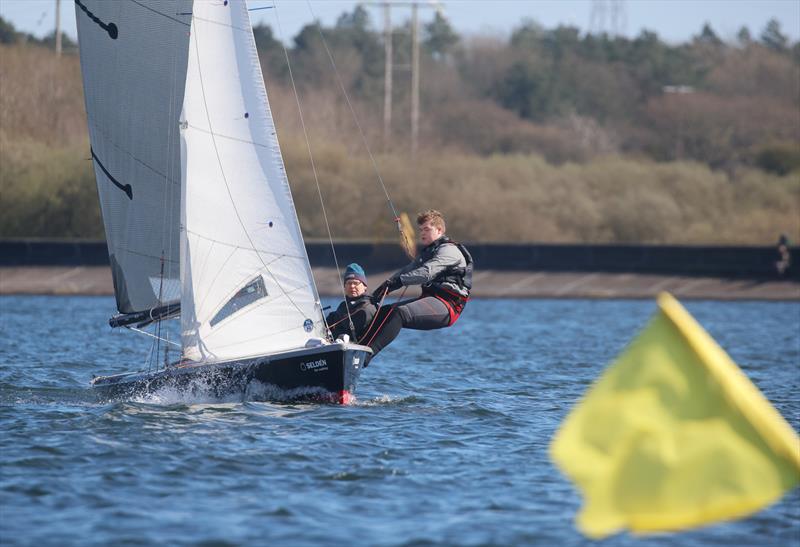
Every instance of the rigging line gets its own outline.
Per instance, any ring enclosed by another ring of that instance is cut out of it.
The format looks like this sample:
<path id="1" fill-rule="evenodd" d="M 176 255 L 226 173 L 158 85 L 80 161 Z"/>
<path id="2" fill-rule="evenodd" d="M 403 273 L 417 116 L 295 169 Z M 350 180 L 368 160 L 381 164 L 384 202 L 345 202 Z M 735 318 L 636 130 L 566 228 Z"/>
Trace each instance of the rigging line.
<path id="1" fill-rule="evenodd" d="M 208 23 L 220 26 L 226 27 L 244 32 L 250 31 L 252 27 L 247 27 L 247 28 L 235 26 L 235 25 L 222 22 L 193 15 L 193 19 L 199 20 Z"/>
<path id="2" fill-rule="evenodd" d="M 381 329 L 388 319 L 398 306 L 408 287 L 406 285 L 399 296 L 397 301 L 395 301 L 386 315 L 369 340 L 365 345 L 370 346 Z M 380 303 L 381 307 L 389 291 L 387 288 L 382 297 Z M 365 333 L 361 340 L 358 341 L 359 345 L 363 340 L 369 333 L 369 328 Z M 378 314 L 377 312 L 375 318 L 377 318 Z M 380 307 L 379 305 L 378 311 L 380 311 Z M 373 325 L 375 321 L 373 318 Z M 371 324 L 370 329 L 373 328 Z"/>
<path id="3" fill-rule="evenodd" d="M 234 248 L 218 268 L 210 284 L 207 285 L 208 288 L 206 294 L 199 301 L 193 293 L 194 300 L 195 316 L 198 317 L 204 314 L 207 300 L 212 288 L 213 288 L 219 278 L 223 273 L 228 263 L 231 259 L 236 254 L 238 249 Z M 211 251 L 209 250 L 203 269 L 203 275 L 205 275 L 205 269 L 208 259 L 211 255 Z M 212 303 L 214 307 L 221 305 L 218 303 Z M 221 300 L 223 306 L 225 301 L 226 300 Z M 235 288 L 232 290 L 239 290 Z"/>
<path id="4" fill-rule="evenodd" d="M 224 246 L 242 250 L 250 251 L 254 250 L 265 255 L 274 255 L 278 259 L 283 258 L 300 259 L 304 259 L 305 255 L 296 255 L 258 249 L 252 249 L 229 243 L 212 238 L 191 230 L 187 230 L 187 232 L 201 239 Z"/>
<path id="5" fill-rule="evenodd" d="M 246 228 L 243 220 L 234 200 L 223 166 L 216 138 L 213 131 L 211 118 L 206 97 L 205 86 L 201 67 L 199 49 L 198 30 L 196 24 L 190 38 L 194 43 L 201 94 L 208 124 L 212 131 L 210 134 L 221 175 L 232 206 L 243 232 L 251 246 L 255 250 L 255 245 L 249 233 Z M 303 311 L 288 295 L 277 280 L 275 276 L 266 265 L 261 254 L 256 251 L 256 254 L 264 267 L 278 287 L 287 297 L 289 301 L 302 316 L 307 317 Z M 230 25 L 224 25 L 233 28 L 237 28 Z M 193 14 L 193 19 L 197 18 Z"/>
<path id="6" fill-rule="evenodd" d="M 362 126 L 359 120 L 343 82 L 330 49 L 324 35 L 320 22 L 315 13 L 311 4 L 310 0 L 306 0 L 310 12 L 314 20 L 323 45 L 333 69 L 338 83 L 360 134 L 363 143 L 369 156 L 371 162 L 376 176 L 383 190 L 394 219 L 402 234 L 402 229 L 396 209 L 390 197 L 387 189 L 378 169 L 377 163 L 372 152 Z"/>
<path id="7" fill-rule="evenodd" d="M 230 136 L 219 133 L 214 132 L 214 135 L 218 137 L 246 144 L 251 144 L 260 147 L 269 149 L 271 146 L 267 145 L 253 141 Z M 212 132 L 201 127 L 192 124 L 187 122 L 187 125 L 192 128 L 204 133 L 211 134 Z"/>
<path id="8" fill-rule="evenodd" d="M 125 245 L 120 244 L 115 246 L 116 249 L 126 252 L 126 253 L 142 257 L 158 260 L 162 259 L 160 255 L 153 255 L 142 252 L 137 251 Z M 166 260 L 167 263 L 178 264 L 180 261 L 173 259 Z"/>
<path id="9" fill-rule="evenodd" d="M 176 105 L 178 81 L 177 60 L 178 47 L 171 47 L 171 53 L 172 69 L 171 74 L 169 110 L 167 128 L 167 156 L 166 173 L 164 177 L 168 183 L 173 176 L 176 165 L 174 154 L 180 150 L 175 148 L 175 139 L 180 139 L 175 130 L 177 125 L 176 112 Z M 163 305 L 164 298 L 165 260 L 164 247 L 168 248 L 166 255 L 172 257 L 175 250 L 173 246 L 172 228 L 175 224 L 174 213 L 174 188 L 166 184 L 163 198 L 162 233 L 162 252 L 158 300 Z M 158 319 L 157 324 L 157 335 L 161 339 L 162 331 L 162 320 Z M 180 239 L 180 226 L 178 221 L 178 239 Z M 156 351 L 156 361 L 160 348 L 160 344 Z M 180 196 L 182 190 L 179 185 L 178 190 Z M 169 342 L 169 334 L 168 330 L 166 338 Z M 177 9 L 177 0 L 174 5 Z M 188 37 L 187 39 L 187 52 L 188 50 Z M 180 164 L 180 156 L 177 163 Z M 168 350 L 168 344 L 164 350 Z M 178 201 L 180 209 L 180 198 Z"/>
<path id="10" fill-rule="evenodd" d="M 159 304 L 163 304 L 163 296 L 164 274 L 164 267 L 163 250 L 162 253 L 162 257 L 160 269 L 159 293 L 158 298 Z M 156 354 L 156 362 L 160 351 L 161 333 L 162 329 L 162 324 L 161 320 L 158 320 L 156 326 L 156 334 L 157 338 L 155 356 Z M 151 318 L 152 316 L 152 309 L 151 311 Z"/>
<path id="11" fill-rule="evenodd" d="M 305 123 L 300 100 L 295 81 L 287 48 L 284 43 L 282 29 L 278 12 L 276 0 L 272 0 L 281 43 L 287 64 L 288 71 L 298 110 L 301 124 L 309 155 L 310 162 L 320 202 L 324 220 L 336 268 L 337 278 L 341 279 L 341 272 L 324 203 L 318 176 L 312 152 L 310 141 Z M 355 338 L 355 329 L 350 311 L 346 305 L 349 325 L 353 338 Z M 345 292 L 344 285 L 340 283 L 343 299 L 347 300 L 347 296 Z M 330 337 L 330 329 L 327 325 L 327 321 L 323 312 L 323 319 Z"/>
<path id="12" fill-rule="evenodd" d="M 185 26 L 190 26 L 190 24 L 180 20 L 143 4 L 136 0 L 130 0 L 141 7 L 161 16 Z M 180 15 L 185 15 L 183 14 L 177 14 Z"/>
<path id="13" fill-rule="evenodd" d="M 159 177 L 164 177 L 169 184 L 180 184 L 180 180 L 174 180 L 136 156 L 131 152 L 123 148 L 119 145 L 97 124 L 93 124 L 92 127 L 103 136 L 105 142 L 109 144 L 122 153 L 130 157 L 134 161 L 151 171 Z M 140 179 L 144 181 L 148 179 Z"/>
<path id="14" fill-rule="evenodd" d="M 152 338 L 155 338 L 168 344 L 176 346 L 180 348 L 180 344 L 174 342 L 167 339 L 161 338 L 153 334 L 138 328 L 130 326 L 124 327 L 128 330 L 139 333 Z"/>

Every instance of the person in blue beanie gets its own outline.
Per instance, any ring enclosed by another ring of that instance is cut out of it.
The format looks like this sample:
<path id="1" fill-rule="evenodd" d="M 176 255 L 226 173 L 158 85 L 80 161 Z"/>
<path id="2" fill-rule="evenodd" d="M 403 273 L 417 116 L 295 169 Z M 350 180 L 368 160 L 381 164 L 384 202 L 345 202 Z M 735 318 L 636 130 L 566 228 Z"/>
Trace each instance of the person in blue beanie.
<path id="1" fill-rule="evenodd" d="M 346 298 L 336 309 L 327 316 L 326 321 L 335 340 L 344 334 L 350 335 L 354 342 L 358 342 L 370 326 L 377 311 L 376 307 L 367 291 L 367 278 L 364 270 L 358 263 L 351 263 L 346 267 L 343 277 L 344 289 Z M 348 317 L 348 308 L 349 310 L 349 318 L 352 322 L 352 329 Z"/>

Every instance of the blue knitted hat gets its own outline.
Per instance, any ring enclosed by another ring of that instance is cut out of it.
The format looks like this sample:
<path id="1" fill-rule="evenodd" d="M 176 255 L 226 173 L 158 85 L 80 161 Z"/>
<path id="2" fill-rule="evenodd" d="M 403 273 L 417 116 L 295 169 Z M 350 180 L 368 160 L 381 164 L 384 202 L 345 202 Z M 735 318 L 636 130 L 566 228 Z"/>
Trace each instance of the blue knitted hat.
<path id="1" fill-rule="evenodd" d="M 352 279 L 356 279 L 367 285 L 367 281 L 365 271 L 358 263 L 352 263 L 347 266 L 343 276 L 343 282 L 345 282 Z"/>

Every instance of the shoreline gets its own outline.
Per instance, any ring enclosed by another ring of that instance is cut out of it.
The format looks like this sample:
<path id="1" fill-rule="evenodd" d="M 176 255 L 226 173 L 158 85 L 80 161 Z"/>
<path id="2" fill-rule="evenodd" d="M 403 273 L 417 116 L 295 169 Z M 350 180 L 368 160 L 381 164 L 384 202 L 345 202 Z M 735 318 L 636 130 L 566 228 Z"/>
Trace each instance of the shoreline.
<path id="1" fill-rule="evenodd" d="M 687 300 L 745 300 L 768 301 L 800 301 L 800 281 L 778 279 L 764 280 L 633 273 L 573 272 L 514 271 L 480 270 L 474 274 L 473 298 L 545 298 L 562 299 L 579 298 L 602 299 L 650 299 L 665 290 L 677 298 Z M 110 270 L 107 266 L 14 266 L 0 268 L 0 295 L 56 295 L 113 296 L 113 287 Z M 342 294 L 335 268 L 312 268 L 320 296 L 339 298 Z M 394 272 L 371 272 L 368 278 L 371 286 L 375 286 Z M 404 296 L 412 297 L 418 294 L 418 289 L 411 289 Z"/>

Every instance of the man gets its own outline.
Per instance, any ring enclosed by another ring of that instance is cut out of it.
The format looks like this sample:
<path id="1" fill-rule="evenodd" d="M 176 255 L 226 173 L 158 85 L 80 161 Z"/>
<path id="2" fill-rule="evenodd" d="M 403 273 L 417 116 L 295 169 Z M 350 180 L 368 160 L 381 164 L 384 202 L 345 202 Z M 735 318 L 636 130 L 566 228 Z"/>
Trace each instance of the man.
<path id="1" fill-rule="evenodd" d="M 417 220 L 421 243 L 425 246 L 418 258 L 403 268 L 380 286 L 373 294 L 373 300 L 380 301 L 387 294 L 404 286 L 421 285 L 423 294 L 418 298 L 381 307 L 371 329 L 362 339 L 362 343 L 370 346 L 373 350 L 373 357 L 395 338 L 402 328 L 425 330 L 445 328 L 455 323 L 466 305 L 472 286 L 473 259 L 464 246 L 449 239 L 445 234 L 446 227 L 443 215 L 434 209 L 418 214 Z"/>
<path id="2" fill-rule="evenodd" d="M 350 263 L 344 273 L 343 280 L 346 299 L 336 309 L 327 316 L 326 321 L 335 340 L 345 333 L 354 338 L 354 342 L 358 341 L 370 325 L 378 308 L 372 303 L 370 295 L 366 293 L 367 283 L 365 272 L 358 263 Z M 352 320 L 352 331 L 350 322 Z"/>

